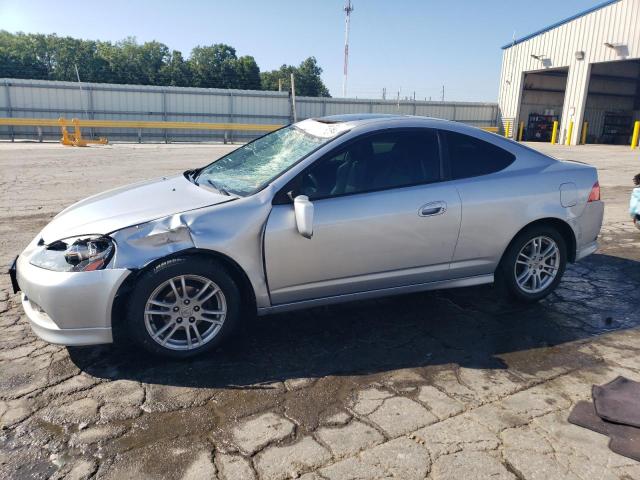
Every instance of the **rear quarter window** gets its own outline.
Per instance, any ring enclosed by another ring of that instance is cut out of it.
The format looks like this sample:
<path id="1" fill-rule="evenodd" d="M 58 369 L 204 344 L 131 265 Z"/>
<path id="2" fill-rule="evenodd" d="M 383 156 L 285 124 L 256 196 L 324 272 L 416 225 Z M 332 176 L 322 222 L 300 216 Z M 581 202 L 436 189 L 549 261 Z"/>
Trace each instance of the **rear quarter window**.
<path id="1" fill-rule="evenodd" d="M 452 179 L 457 179 L 473 177 L 485 175 L 500 171 L 512 164 L 515 160 L 515 156 L 509 152 L 492 144 L 471 136 L 449 131 L 444 132 L 446 139 Z"/>

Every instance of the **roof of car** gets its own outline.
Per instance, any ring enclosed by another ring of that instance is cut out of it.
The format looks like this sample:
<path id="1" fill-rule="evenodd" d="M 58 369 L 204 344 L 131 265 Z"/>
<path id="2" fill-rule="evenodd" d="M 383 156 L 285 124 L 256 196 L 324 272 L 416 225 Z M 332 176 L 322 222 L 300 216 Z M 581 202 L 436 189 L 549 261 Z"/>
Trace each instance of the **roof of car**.
<path id="1" fill-rule="evenodd" d="M 393 114 L 371 113 L 361 113 L 359 114 L 349 114 L 333 115 L 316 118 L 313 120 L 323 123 L 341 123 L 362 124 L 385 119 L 390 120 L 390 119 L 397 120 L 414 120 L 418 119 L 431 120 L 437 120 L 446 121 L 446 120 L 429 117 Z"/>
<path id="2" fill-rule="evenodd" d="M 302 121 L 315 123 L 316 125 L 324 123 L 326 127 L 336 127 L 342 131 L 351 130 L 359 132 L 383 129 L 388 125 L 393 128 L 411 127 L 440 128 L 476 137 L 511 151 L 516 150 L 531 149 L 500 135 L 486 131 L 474 126 L 456 121 L 424 116 L 389 114 L 361 113 L 363 114 L 353 114 L 335 115 L 309 119 Z M 331 134 L 335 136 L 335 131 Z"/>

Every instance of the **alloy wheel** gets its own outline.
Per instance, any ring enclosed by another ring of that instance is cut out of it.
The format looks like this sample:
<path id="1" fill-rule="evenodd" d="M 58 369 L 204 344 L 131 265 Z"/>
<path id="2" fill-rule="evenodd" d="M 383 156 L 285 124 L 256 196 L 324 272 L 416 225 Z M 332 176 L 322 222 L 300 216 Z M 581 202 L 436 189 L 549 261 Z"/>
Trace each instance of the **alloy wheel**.
<path id="1" fill-rule="evenodd" d="M 531 294 L 536 294 L 543 291 L 552 284 L 558 273 L 560 265 L 560 250 L 556 242 L 551 238 L 547 236 L 539 236 L 531 239 L 525 244 L 517 255 L 514 269 L 517 286 L 524 292 Z"/>
<path id="2" fill-rule="evenodd" d="M 168 280 L 159 285 L 152 293 L 146 303 L 144 313 L 145 327 L 151 338 L 163 347 L 172 350 L 193 350 L 206 344 L 216 337 L 223 325 L 227 314 L 227 307 L 225 295 L 217 284 L 207 278 L 196 275 L 179 275 Z"/>

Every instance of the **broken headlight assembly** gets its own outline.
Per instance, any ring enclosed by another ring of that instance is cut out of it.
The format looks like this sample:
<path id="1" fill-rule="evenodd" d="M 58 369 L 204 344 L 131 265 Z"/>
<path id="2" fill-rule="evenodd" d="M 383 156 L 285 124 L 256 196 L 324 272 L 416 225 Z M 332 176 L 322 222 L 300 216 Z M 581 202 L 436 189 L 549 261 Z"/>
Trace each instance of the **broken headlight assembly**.
<path id="1" fill-rule="evenodd" d="M 44 247 L 31 258 L 30 263 L 35 266 L 50 270 L 64 272 L 82 272 L 99 270 L 105 268 L 115 252 L 115 244 L 111 238 L 103 236 L 86 236 L 71 238 L 54 242 Z"/>

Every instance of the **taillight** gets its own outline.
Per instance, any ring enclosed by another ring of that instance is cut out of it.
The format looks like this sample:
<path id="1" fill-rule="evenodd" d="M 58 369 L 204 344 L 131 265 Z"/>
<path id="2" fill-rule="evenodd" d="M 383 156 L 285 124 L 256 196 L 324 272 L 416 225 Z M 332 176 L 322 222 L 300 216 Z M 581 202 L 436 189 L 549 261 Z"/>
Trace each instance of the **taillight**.
<path id="1" fill-rule="evenodd" d="M 601 197 L 600 186 L 598 181 L 596 181 L 592 188 L 588 198 L 588 202 L 599 201 Z"/>

